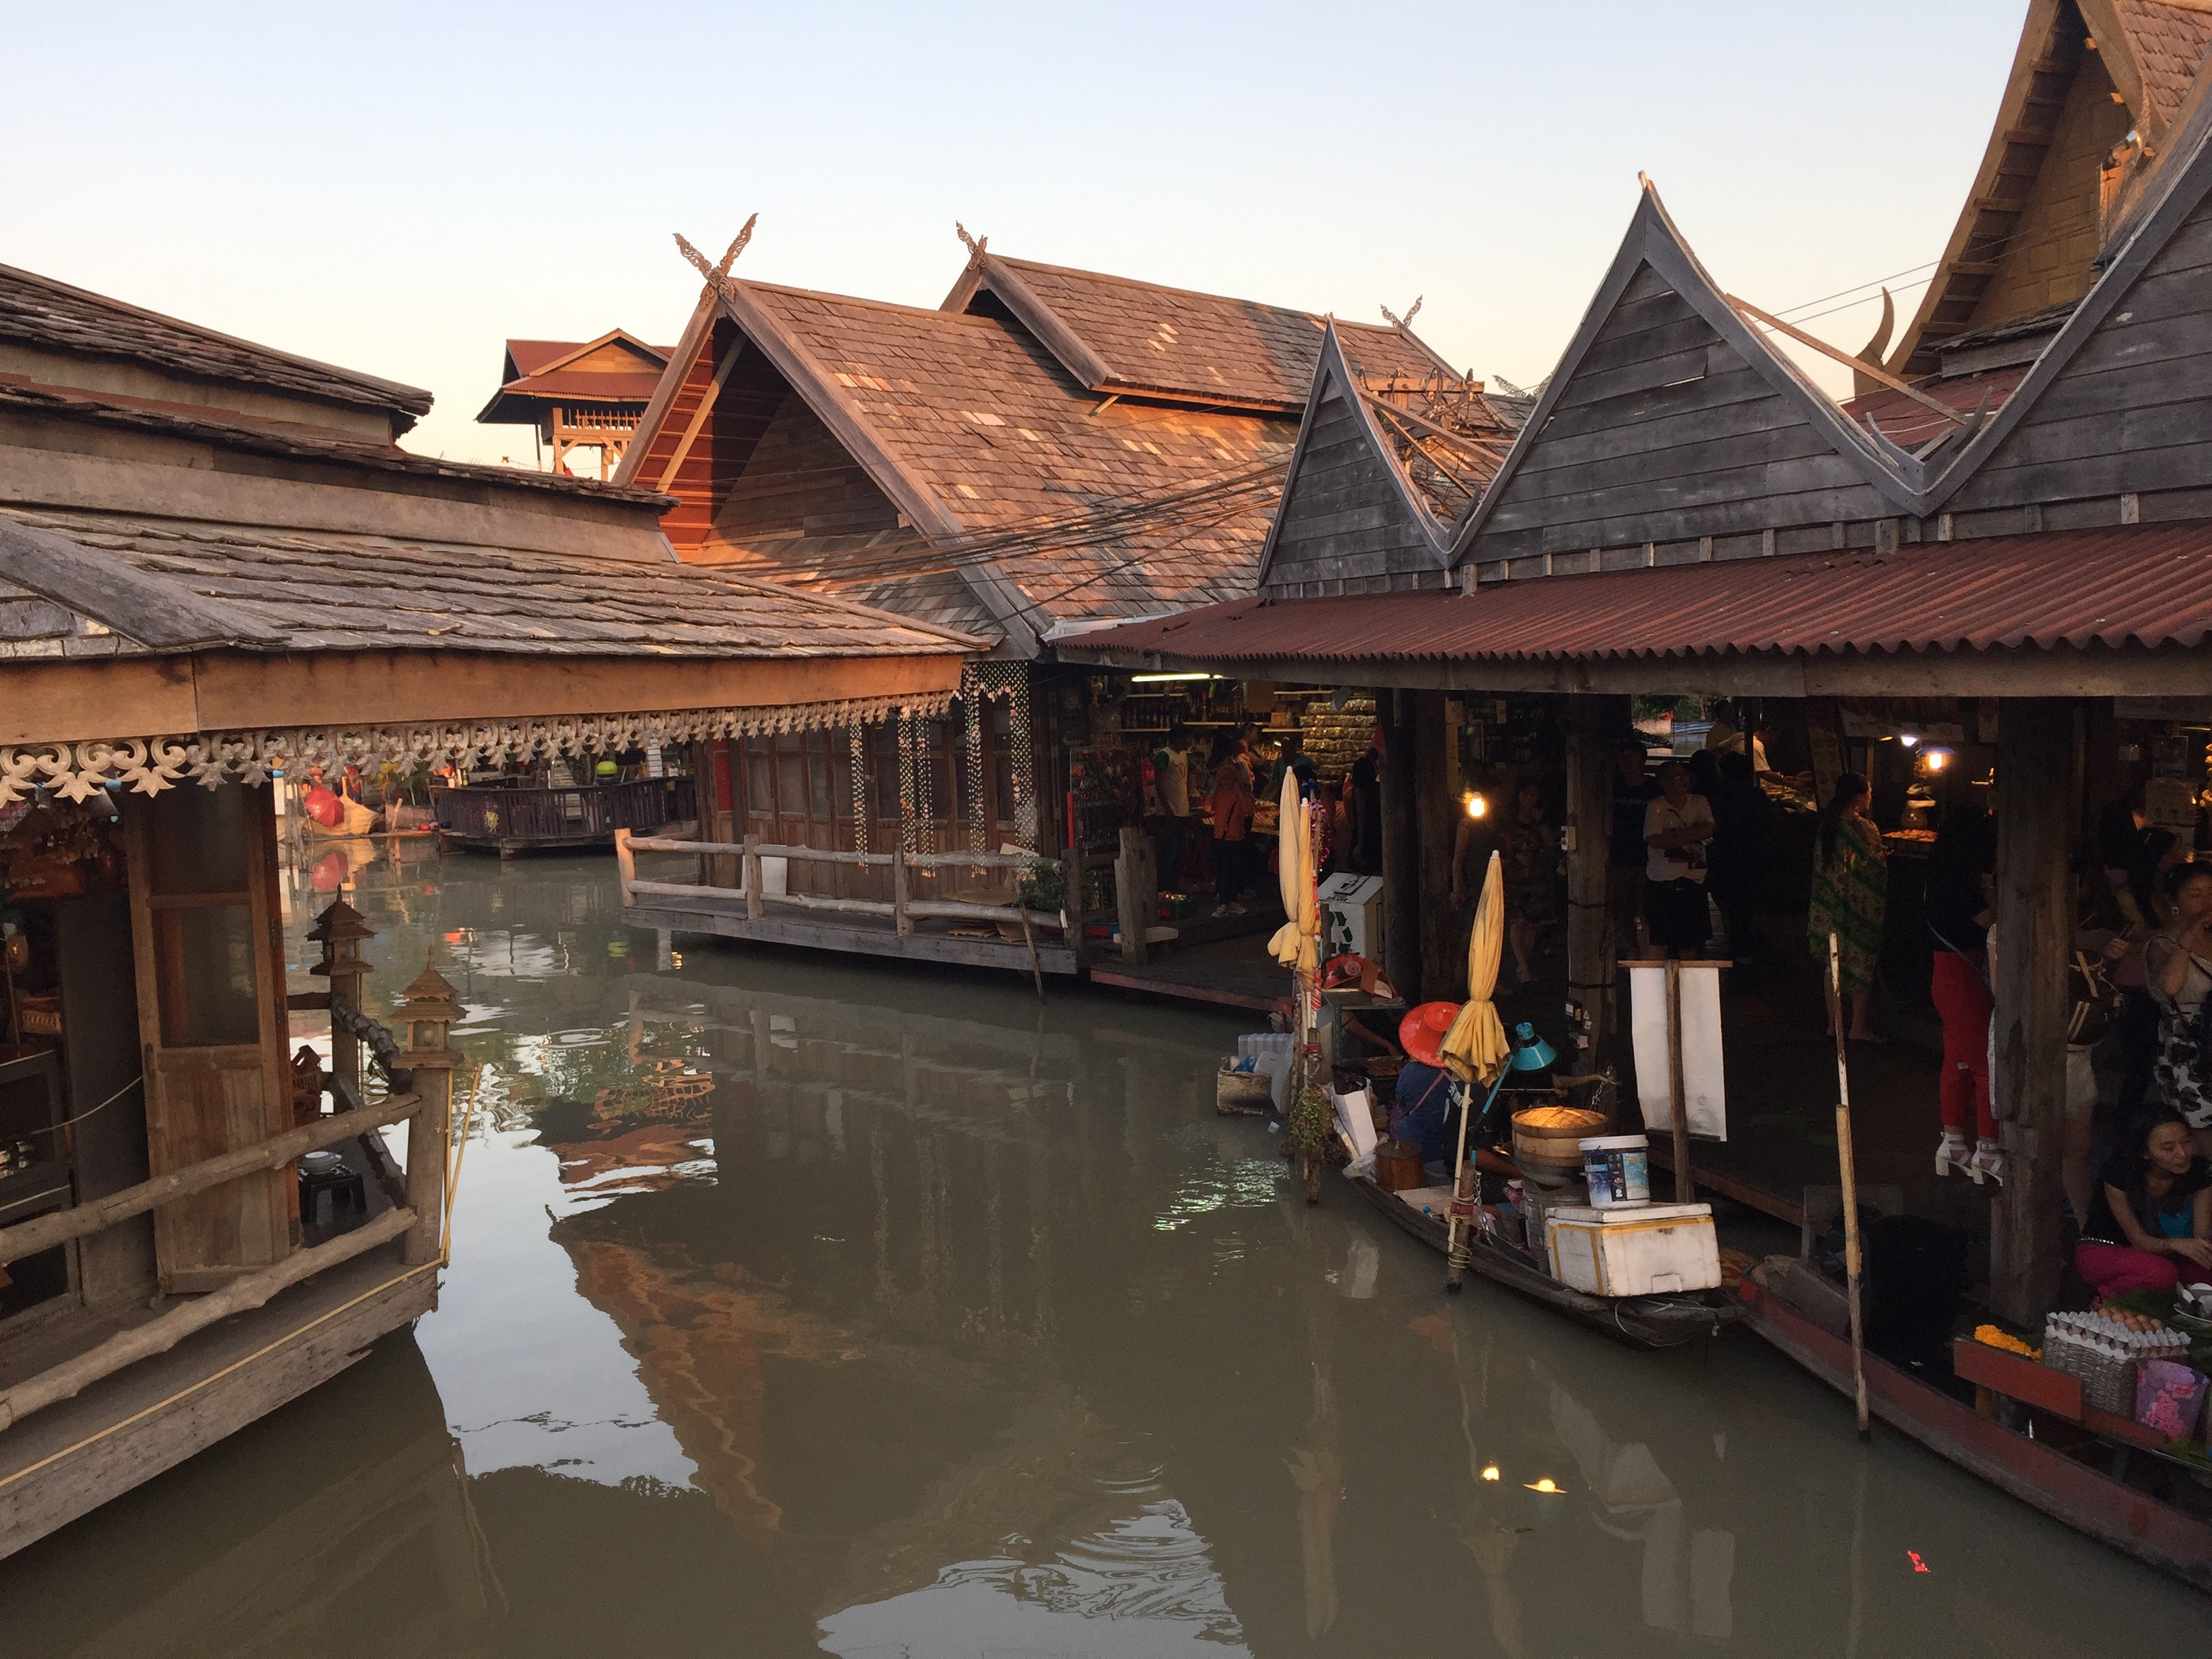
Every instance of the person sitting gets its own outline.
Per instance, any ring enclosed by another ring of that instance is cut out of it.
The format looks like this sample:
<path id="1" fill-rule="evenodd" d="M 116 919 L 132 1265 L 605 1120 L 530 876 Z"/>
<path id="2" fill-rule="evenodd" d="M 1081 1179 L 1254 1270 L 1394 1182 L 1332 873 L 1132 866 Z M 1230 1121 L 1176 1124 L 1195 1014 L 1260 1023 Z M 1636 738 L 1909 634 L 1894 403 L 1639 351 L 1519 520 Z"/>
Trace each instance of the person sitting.
<path id="1" fill-rule="evenodd" d="M 1437 1000 L 1415 1006 L 1401 1020 L 1398 1036 L 1407 1060 L 1398 1074 L 1391 1125 L 1392 1137 L 1420 1146 L 1425 1172 L 1440 1182 L 1449 1182 L 1456 1131 L 1455 1093 L 1439 1046 L 1459 1012 L 1459 1004 Z"/>
<path id="2" fill-rule="evenodd" d="M 2189 1127 L 2177 1110 L 2155 1106 L 2139 1121 L 2130 1146 L 2116 1153 L 2104 1168 L 2076 1252 L 2076 1270 L 2101 1301 L 2139 1290 L 2169 1291 L 2180 1281 L 2212 1283 L 2212 1164 L 2197 1152 Z"/>

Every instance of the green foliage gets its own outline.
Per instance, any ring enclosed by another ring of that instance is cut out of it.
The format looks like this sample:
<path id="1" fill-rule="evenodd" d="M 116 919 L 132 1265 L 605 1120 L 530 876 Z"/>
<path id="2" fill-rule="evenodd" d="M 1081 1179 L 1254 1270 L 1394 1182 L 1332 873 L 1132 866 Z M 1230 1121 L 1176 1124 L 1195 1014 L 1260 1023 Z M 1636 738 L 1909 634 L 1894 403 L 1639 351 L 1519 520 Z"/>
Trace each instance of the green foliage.
<path id="1" fill-rule="evenodd" d="M 1066 906 L 1066 893 L 1064 872 L 1060 866 L 1049 860 L 1039 860 L 1031 865 L 1017 886 L 1017 897 L 1022 908 L 1048 911 L 1060 910 Z"/>

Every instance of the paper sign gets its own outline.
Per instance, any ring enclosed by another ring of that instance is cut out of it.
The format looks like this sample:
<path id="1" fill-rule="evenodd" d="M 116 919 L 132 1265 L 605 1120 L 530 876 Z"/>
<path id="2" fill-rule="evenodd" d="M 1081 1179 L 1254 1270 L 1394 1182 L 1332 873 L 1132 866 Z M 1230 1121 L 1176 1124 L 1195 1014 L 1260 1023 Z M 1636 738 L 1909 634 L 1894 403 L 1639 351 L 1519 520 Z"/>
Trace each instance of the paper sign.
<path id="1" fill-rule="evenodd" d="M 1723 1142 L 1727 1138 L 1718 969 L 1686 967 L 1680 971 L 1683 1085 L 1690 1135 Z M 1673 1133 L 1667 1025 L 1667 975 L 1662 966 L 1630 968 L 1632 1037 L 1640 1105 L 1647 1130 Z"/>

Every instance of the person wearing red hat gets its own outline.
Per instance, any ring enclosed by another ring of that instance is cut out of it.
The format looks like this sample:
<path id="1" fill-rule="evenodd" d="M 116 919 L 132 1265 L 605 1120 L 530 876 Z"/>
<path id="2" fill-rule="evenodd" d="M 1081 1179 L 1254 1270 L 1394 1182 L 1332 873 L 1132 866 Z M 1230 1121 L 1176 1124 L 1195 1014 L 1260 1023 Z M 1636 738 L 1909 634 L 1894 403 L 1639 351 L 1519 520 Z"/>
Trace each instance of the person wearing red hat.
<path id="1" fill-rule="evenodd" d="M 1459 1004 L 1435 1000 L 1418 1006 L 1406 1013 L 1399 1030 L 1399 1041 L 1407 1057 L 1397 1079 L 1391 1130 L 1393 1137 L 1420 1145 L 1425 1171 L 1440 1180 L 1449 1180 L 1453 1144 L 1455 1094 L 1439 1045 L 1459 1012 Z"/>

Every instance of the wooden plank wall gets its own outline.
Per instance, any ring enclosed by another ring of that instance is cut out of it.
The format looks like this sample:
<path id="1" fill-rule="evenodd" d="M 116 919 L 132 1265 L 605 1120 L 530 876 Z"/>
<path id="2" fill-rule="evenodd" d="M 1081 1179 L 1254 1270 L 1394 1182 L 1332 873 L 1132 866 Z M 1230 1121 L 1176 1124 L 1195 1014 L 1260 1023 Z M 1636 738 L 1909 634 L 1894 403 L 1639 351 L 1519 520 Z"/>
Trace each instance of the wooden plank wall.
<path id="1" fill-rule="evenodd" d="M 2142 519 L 2212 515 L 2212 201 L 2198 207 L 1948 507 L 1959 516 L 2011 507 L 2034 508 L 2035 524 L 2022 514 L 2012 528 L 2059 527 L 2041 515 L 2042 503 L 2172 492 L 2159 502 L 2139 501 Z"/>
<path id="2" fill-rule="evenodd" d="M 799 395 L 785 388 L 760 434 L 730 475 L 715 478 L 718 500 L 713 526 L 718 538 L 742 544 L 757 554 L 772 552 L 775 544 L 805 541 L 811 559 L 899 532 L 898 510 Z"/>
<path id="3" fill-rule="evenodd" d="M 1867 521 L 1866 541 L 1872 543 L 1871 520 L 1893 512 L 1850 461 L 1661 276 L 1647 266 L 1631 283 L 1565 391 L 1534 447 L 1510 479 L 1469 556 L 1484 564 L 1503 558 L 1535 561 L 1512 574 L 1543 574 L 1547 555 L 1553 574 L 1644 562 L 1644 544 L 1674 544 L 1656 563 L 1830 547 L 1837 521 Z M 1806 526 L 1805 534 L 1768 548 L 1765 531 Z M 1592 557 L 1589 549 L 1628 550 L 1622 562 Z"/>
<path id="4" fill-rule="evenodd" d="M 1424 575 L 1435 586 L 1444 582 L 1437 556 L 1351 399 L 1334 386 L 1317 412 L 1295 478 L 1280 510 L 1280 528 L 1265 586 L 1270 590 L 1316 581 L 1344 584 L 1330 592 L 1360 592 L 1407 586 L 1392 576 Z"/>

